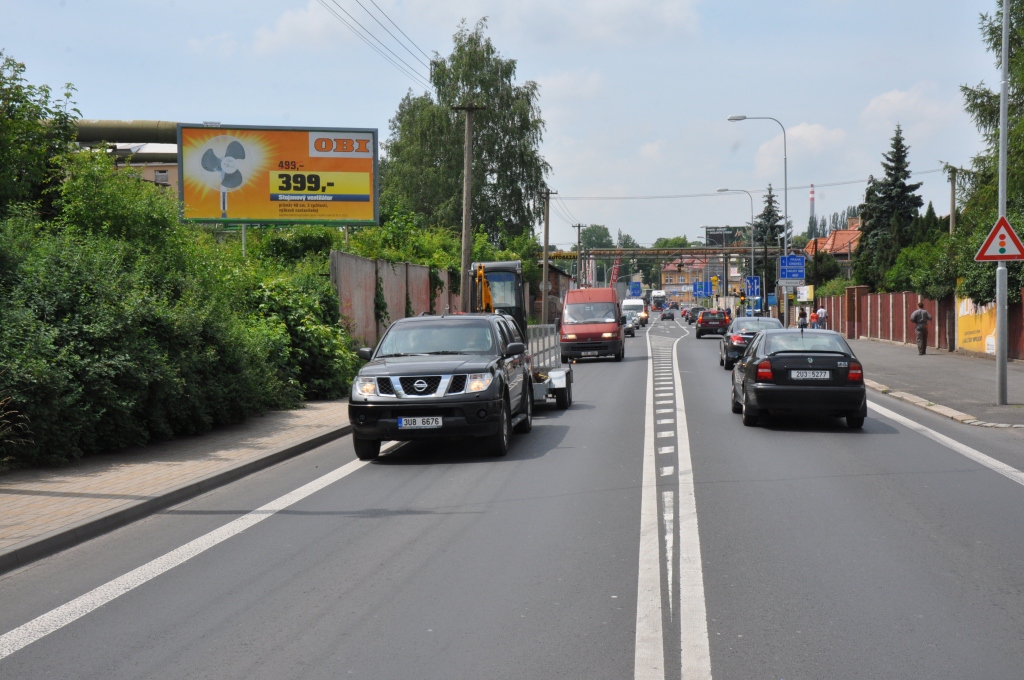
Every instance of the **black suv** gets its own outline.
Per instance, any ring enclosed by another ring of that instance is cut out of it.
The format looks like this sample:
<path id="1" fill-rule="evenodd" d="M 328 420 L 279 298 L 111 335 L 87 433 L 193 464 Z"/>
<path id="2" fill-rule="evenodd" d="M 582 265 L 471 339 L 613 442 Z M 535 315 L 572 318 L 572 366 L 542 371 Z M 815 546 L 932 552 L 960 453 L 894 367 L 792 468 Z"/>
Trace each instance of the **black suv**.
<path id="1" fill-rule="evenodd" d="M 397 320 L 387 331 L 375 350 L 362 347 L 358 355 L 367 361 L 353 381 L 349 412 L 356 455 L 363 461 L 378 457 L 382 440 L 406 440 L 470 436 L 484 438 L 489 452 L 500 457 L 507 453 L 512 429 L 525 433 L 532 429 L 533 399 L 531 361 L 519 329 L 512 318 L 502 314 L 475 314 L 448 316 L 424 316 Z"/>

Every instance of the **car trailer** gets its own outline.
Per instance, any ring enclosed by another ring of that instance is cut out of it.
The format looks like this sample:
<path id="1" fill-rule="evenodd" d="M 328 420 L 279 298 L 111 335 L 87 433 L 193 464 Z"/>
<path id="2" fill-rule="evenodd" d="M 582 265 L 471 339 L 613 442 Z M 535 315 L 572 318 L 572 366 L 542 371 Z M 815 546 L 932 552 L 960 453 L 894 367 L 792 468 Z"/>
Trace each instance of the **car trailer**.
<path id="1" fill-rule="evenodd" d="M 573 374 L 571 364 L 562 364 L 561 358 L 560 337 L 558 329 L 553 323 L 528 326 L 528 350 L 531 356 L 532 366 L 534 398 L 534 404 L 544 404 L 549 397 L 555 399 L 558 408 L 565 409 L 571 406 Z"/>

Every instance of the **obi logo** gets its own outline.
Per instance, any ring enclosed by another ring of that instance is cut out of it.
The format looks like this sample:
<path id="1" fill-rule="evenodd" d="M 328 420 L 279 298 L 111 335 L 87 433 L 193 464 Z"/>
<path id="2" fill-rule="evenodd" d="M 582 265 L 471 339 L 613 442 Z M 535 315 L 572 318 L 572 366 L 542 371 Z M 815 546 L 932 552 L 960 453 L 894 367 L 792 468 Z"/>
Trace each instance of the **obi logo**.
<path id="1" fill-rule="evenodd" d="M 372 158 L 374 150 L 374 137 L 372 133 L 310 131 L 309 136 L 309 157 L 353 157 Z"/>

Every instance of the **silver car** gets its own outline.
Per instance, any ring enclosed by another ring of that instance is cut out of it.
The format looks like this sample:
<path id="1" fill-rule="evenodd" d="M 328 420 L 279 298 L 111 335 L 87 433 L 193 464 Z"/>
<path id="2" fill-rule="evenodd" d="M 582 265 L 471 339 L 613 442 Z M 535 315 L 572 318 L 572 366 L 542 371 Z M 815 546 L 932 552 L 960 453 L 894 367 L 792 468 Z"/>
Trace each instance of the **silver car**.
<path id="1" fill-rule="evenodd" d="M 624 333 L 631 337 L 635 337 L 636 332 L 636 328 L 640 325 L 639 320 L 638 313 L 631 310 L 626 312 L 625 316 L 626 318 L 626 323 L 624 327 Z"/>

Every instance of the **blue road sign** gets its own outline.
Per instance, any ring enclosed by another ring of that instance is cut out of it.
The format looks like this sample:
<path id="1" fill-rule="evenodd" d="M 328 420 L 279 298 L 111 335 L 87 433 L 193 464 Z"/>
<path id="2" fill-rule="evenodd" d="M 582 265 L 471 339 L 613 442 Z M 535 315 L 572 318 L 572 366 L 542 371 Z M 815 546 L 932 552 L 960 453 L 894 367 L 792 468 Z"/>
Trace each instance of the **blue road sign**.
<path id="1" fill-rule="evenodd" d="M 768 294 L 767 298 L 767 302 L 768 306 L 773 306 L 777 305 L 777 301 L 776 296 L 775 294 Z"/>
<path id="2" fill-rule="evenodd" d="M 746 279 L 745 291 L 747 297 L 760 297 L 761 281 L 761 276 L 748 276 Z"/>
<path id="3" fill-rule="evenodd" d="M 779 263 L 779 276 L 780 282 L 785 286 L 786 280 L 801 280 L 805 279 L 805 257 L 798 255 L 780 256 Z"/>
<path id="4" fill-rule="evenodd" d="M 641 282 L 630 282 L 629 287 L 629 297 L 640 297 L 642 294 L 642 287 Z"/>

